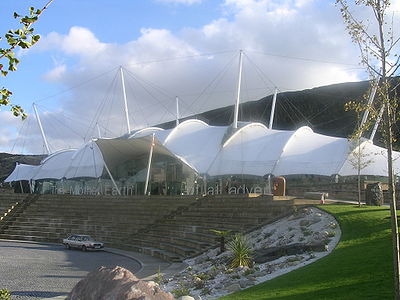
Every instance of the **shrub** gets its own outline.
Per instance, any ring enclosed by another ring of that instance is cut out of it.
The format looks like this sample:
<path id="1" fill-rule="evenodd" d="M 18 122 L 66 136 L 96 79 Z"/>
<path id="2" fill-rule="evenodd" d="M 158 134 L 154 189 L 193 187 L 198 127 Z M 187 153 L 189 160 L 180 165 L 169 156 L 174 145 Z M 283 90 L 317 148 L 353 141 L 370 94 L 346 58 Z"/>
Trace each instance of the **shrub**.
<path id="1" fill-rule="evenodd" d="M 175 296 L 177 298 L 184 296 L 190 296 L 190 290 L 188 288 L 181 286 L 180 288 L 172 290 L 172 292 Z"/>
<path id="2" fill-rule="evenodd" d="M 11 300 L 11 293 L 6 289 L 1 289 L 0 292 L 0 300 Z"/>
<path id="3" fill-rule="evenodd" d="M 330 238 L 334 237 L 336 234 L 336 232 L 334 231 L 329 231 L 327 236 Z"/>
<path id="4" fill-rule="evenodd" d="M 230 266 L 232 268 L 243 267 L 248 266 L 246 267 L 251 267 L 253 263 L 251 255 L 252 251 L 248 242 L 242 234 L 235 234 L 233 238 L 228 244 L 228 248 L 232 253 L 232 258 Z"/>
<path id="5" fill-rule="evenodd" d="M 245 270 L 243 274 L 245 276 L 247 276 L 251 274 L 255 273 L 255 269 L 250 268 L 246 270 Z"/>
<path id="6" fill-rule="evenodd" d="M 199 278 L 201 280 L 207 280 L 211 277 L 207 274 L 205 273 L 199 273 L 201 274 L 197 274 L 195 277 Z"/>
<path id="7" fill-rule="evenodd" d="M 154 283 L 155 282 L 158 284 L 160 284 L 164 282 L 164 277 L 162 273 L 161 274 L 160 266 L 157 271 L 156 275 L 154 279 Z"/>
<path id="8" fill-rule="evenodd" d="M 211 293 L 211 292 L 210 288 L 206 287 L 202 289 L 201 294 L 203 295 L 207 295 Z"/>

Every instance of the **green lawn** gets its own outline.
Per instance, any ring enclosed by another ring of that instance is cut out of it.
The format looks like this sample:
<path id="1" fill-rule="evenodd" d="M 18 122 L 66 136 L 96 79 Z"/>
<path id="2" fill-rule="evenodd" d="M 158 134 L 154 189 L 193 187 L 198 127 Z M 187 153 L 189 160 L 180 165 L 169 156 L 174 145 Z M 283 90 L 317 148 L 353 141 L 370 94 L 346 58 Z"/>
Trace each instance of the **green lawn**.
<path id="1" fill-rule="evenodd" d="M 321 206 L 321 208 L 334 215 L 339 222 L 342 230 L 342 236 L 338 245 L 331 254 L 309 265 L 269 281 L 239 292 L 220 298 L 225 300 L 230 299 L 246 299 L 250 300 L 265 299 L 377 299 L 393 299 L 393 277 L 391 247 L 390 212 L 388 208 L 379 207 L 375 208 L 369 207 L 358 208 L 350 205 Z"/>

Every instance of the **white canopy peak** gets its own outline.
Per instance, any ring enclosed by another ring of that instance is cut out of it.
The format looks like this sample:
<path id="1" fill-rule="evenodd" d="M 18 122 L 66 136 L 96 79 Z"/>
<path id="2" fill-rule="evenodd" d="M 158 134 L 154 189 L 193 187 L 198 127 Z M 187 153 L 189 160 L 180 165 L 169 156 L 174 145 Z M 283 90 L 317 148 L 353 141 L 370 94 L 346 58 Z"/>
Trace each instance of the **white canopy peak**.
<path id="1" fill-rule="evenodd" d="M 210 127 L 208 124 L 203 121 L 196 119 L 190 119 L 185 121 L 184 121 L 179 124 L 171 131 L 167 137 L 164 142 L 164 146 L 171 138 L 171 137 L 175 135 L 178 131 L 184 127 L 189 126 L 195 124 L 199 124 L 204 126 L 205 127 Z"/>
<path id="2" fill-rule="evenodd" d="M 257 123 L 251 123 L 244 126 L 239 129 L 228 138 L 224 143 L 222 147 L 224 148 L 225 147 L 235 139 L 238 135 L 244 131 L 250 129 L 248 128 L 260 127 L 264 129 L 267 133 L 269 130 L 264 124 L 256 122 Z"/>

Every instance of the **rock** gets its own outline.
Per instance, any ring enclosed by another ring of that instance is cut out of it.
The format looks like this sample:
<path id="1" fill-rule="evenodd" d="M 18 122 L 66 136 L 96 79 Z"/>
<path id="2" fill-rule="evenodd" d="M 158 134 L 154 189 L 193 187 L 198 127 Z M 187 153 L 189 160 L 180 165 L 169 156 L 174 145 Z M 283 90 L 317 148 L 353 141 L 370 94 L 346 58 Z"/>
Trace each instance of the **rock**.
<path id="1" fill-rule="evenodd" d="M 78 282 L 69 294 L 66 300 L 79 300 L 83 299 L 88 300 L 106 300 L 110 299 L 127 300 L 145 299 L 152 300 L 173 300 L 174 298 L 172 294 L 162 291 L 157 284 L 151 281 L 147 282 L 140 280 L 129 271 L 121 267 L 112 268 L 100 267 L 99 269 L 90 273 L 84 278 Z"/>
<path id="2" fill-rule="evenodd" d="M 230 285 L 226 287 L 225 286 L 225 290 L 230 293 L 237 292 L 235 291 L 240 291 L 241 289 L 241 288 L 239 284 L 240 283 L 235 283 Z"/>
<path id="3" fill-rule="evenodd" d="M 365 191 L 365 197 L 366 205 L 381 206 L 383 203 L 383 194 L 382 187 L 380 182 L 375 182 L 377 183 L 371 183 L 367 184 Z"/>
<path id="4" fill-rule="evenodd" d="M 182 296 L 177 299 L 179 300 L 194 300 L 196 299 L 190 296 Z"/>
<path id="5" fill-rule="evenodd" d="M 313 213 L 313 209 L 311 208 L 303 208 L 301 211 L 302 214 L 304 215 L 308 215 Z"/>
<path id="6" fill-rule="evenodd" d="M 242 266 L 244 267 L 240 267 L 239 266 L 238 271 L 242 273 L 249 271 L 251 269 L 247 266 Z"/>
<path id="7" fill-rule="evenodd" d="M 319 243 L 307 244 L 297 243 L 275 247 L 271 247 L 269 248 L 256 250 L 254 253 L 254 262 L 259 264 L 275 260 L 283 256 L 287 256 L 301 254 L 307 252 L 313 251 L 320 252 L 326 251 L 326 245 L 322 242 L 317 242 Z"/>
<path id="8" fill-rule="evenodd" d="M 246 278 L 249 280 L 255 282 L 253 281 L 257 281 L 257 277 L 252 274 L 253 275 L 250 275 Z"/>
<path id="9" fill-rule="evenodd" d="M 303 227 L 304 226 L 308 226 L 310 224 L 309 220 L 303 219 L 299 222 L 299 225 Z"/>
<path id="10" fill-rule="evenodd" d="M 200 256 L 201 257 L 197 257 L 194 261 L 195 264 L 200 264 L 204 262 L 205 260 L 205 258 Z"/>
<path id="11" fill-rule="evenodd" d="M 311 219 L 311 224 L 315 224 L 321 221 L 322 220 L 321 217 L 318 216 L 314 216 L 312 220 Z"/>
<path id="12" fill-rule="evenodd" d="M 218 283 L 220 284 L 216 284 L 214 287 L 214 289 L 222 289 L 224 287 L 222 283 Z"/>
<path id="13" fill-rule="evenodd" d="M 246 288 L 254 284 L 254 282 L 250 280 L 246 279 L 243 279 L 239 281 L 239 284 L 242 289 L 245 288 Z"/>

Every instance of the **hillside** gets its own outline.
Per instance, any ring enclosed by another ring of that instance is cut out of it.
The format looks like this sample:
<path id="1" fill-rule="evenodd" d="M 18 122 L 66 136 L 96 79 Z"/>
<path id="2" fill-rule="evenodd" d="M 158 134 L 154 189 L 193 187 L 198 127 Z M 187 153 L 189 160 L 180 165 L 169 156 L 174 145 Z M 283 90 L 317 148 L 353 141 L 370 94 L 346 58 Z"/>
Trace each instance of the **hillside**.
<path id="1" fill-rule="evenodd" d="M 273 129 L 293 130 L 301 126 L 309 126 L 316 132 L 327 135 L 345 137 L 349 136 L 353 131 L 356 120 L 356 116 L 354 112 L 344 112 L 344 104 L 351 100 L 362 101 L 364 94 L 368 91 L 369 83 L 365 82 L 345 83 L 337 84 L 298 91 L 278 93 Z M 254 101 L 250 101 L 240 105 L 239 118 L 240 121 L 254 121 L 263 123 L 268 125 L 269 121 L 273 95 L 270 95 L 261 99 Z M 199 119 L 203 120 L 212 125 L 226 125 L 232 123 L 233 119 L 234 105 L 212 110 L 193 116 Z M 165 128 L 170 128 L 174 126 L 174 121 L 160 125 Z M 184 119 L 194 118 L 192 116 Z"/>

